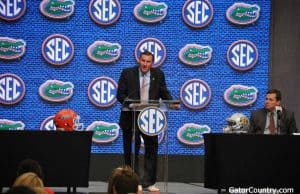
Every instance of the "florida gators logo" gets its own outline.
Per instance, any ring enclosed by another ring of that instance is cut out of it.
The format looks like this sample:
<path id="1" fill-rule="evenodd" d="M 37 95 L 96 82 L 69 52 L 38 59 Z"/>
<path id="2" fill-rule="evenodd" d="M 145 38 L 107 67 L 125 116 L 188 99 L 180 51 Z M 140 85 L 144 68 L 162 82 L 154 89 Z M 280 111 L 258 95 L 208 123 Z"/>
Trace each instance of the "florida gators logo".
<path id="1" fill-rule="evenodd" d="M 49 18 L 54 19 L 64 19 L 69 17 L 73 14 L 74 10 L 75 3 L 74 0 L 43 0 L 40 4 L 40 10 L 43 15 Z"/>
<path id="2" fill-rule="evenodd" d="M 105 108 L 109 107 L 116 103 L 117 99 L 116 97 L 117 93 L 117 83 L 112 79 L 108 77 L 99 77 L 90 82 L 88 89 L 88 97 L 91 103 L 98 107 Z"/>
<path id="3" fill-rule="evenodd" d="M 239 85 L 231 85 L 224 93 L 224 98 L 227 103 L 231 105 L 239 107 L 248 106 L 252 104 L 256 101 L 257 97 L 258 90 L 253 86 L 247 87 L 249 86 Z"/>
<path id="4" fill-rule="evenodd" d="M 12 60 L 21 58 L 25 53 L 26 49 L 26 43 L 24 40 L 20 39 L 15 39 L 8 37 L 0 37 L 0 59 L 5 60 Z"/>
<path id="5" fill-rule="evenodd" d="M 119 18 L 121 14 L 121 8 L 120 4 L 118 0 L 90 0 L 89 7 L 89 14 L 92 20 L 96 23 L 100 25 L 106 26 L 114 24 Z"/>
<path id="6" fill-rule="evenodd" d="M 247 25 L 253 23 L 257 21 L 260 15 L 260 8 L 258 5 L 254 4 L 254 5 L 243 3 L 235 3 L 227 9 L 226 16 L 229 21 L 235 24 L 240 25 Z"/>
<path id="7" fill-rule="evenodd" d="M 210 133 L 211 130 L 209 126 L 207 125 L 200 125 L 192 123 L 185 123 L 177 132 L 177 137 L 180 142 L 189 145 L 200 145 L 204 143 L 204 141 L 203 134 L 208 133 Z"/>
<path id="8" fill-rule="evenodd" d="M 227 60 L 230 66 L 236 70 L 242 71 L 246 71 L 251 69 L 254 67 L 258 60 L 258 51 L 255 45 L 251 42 L 247 40 L 239 40 L 235 42 L 229 47 L 229 48 L 227 52 Z"/>
<path id="9" fill-rule="evenodd" d="M 45 100 L 52 102 L 60 102 L 65 101 L 72 97 L 73 93 L 74 87 L 73 83 L 69 82 L 65 82 L 57 80 L 47 80 L 46 82 L 42 84 L 39 88 L 39 95 Z"/>
<path id="10" fill-rule="evenodd" d="M 0 119 L 0 131 L 3 130 L 24 130 L 25 126 L 25 124 L 23 122 L 19 121 L 15 121 L 4 119 Z"/>
<path id="11" fill-rule="evenodd" d="M 118 124 L 116 123 L 110 123 L 102 121 L 96 121 L 89 125 L 86 130 L 88 131 L 92 131 L 94 132 L 93 134 L 92 141 L 96 143 L 110 143 L 114 141 L 118 138 L 119 134 L 119 130 L 120 128 Z"/>
<path id="12" fill-rule="evenodd" d="M 27 7 L 27 5 L 26 0 L 0 0 L 0 19 L 11 22 L 19 19 L 25 14 Z"/>
<path id="13" fill-rule="evenodd" d="M 187 44 L 180 50 L 179 54 L 179 58 L 182 63 L 193 66 L 198 66 L 203 65 L 207 63 L 211 60 L 212 56 L 212 48 L 209 46 L 203 46 L 196 44 Z"/>
<path id="14" fill-rule="evenodd" d="M 68 63 L 72 60 L 74 53 L 74 47 L 72 42 L 68 37 L 61 34 L 54 34 L 52 35 L 51 35 L 45 39 L 42 45 L 42 54 L 44 59 L 49 63 L 53 65 L 60 66 L 64 65 Z"/>
<path id="15" fill-rule="evenodd" d="M 168 6 L 164 3 L 159 3 L 149 0 L 147 1 L 142 1 L 137 5 L 135 6 L 134 11 L 134 15 L 139 21 L 147 23 L 155 23 L 160 21 L 164 19 L 167 15 L 167 10 Z"/>
<path id="16" fill-rule="evenodd" d="M 24 98 L 25 94 L 25 85 L 22 79 L 18 76 L 14 74 L 6 73 L 8 74 L 0 74 L 0 104 L 9 105 L 17 104 L 19 102 Z"/>
<path id="17" fill-rule="evenodd" d="M 213 15 L 213 8 L 209 0 L 187 0 L 184 5 L 182 9 L 182 16 L 185 23 L 189 26 L 193 28 L 202 28 L 206 26 L 212 21 Z"/>
<path id="18" fill-rule="evenodd" d="M 112 43 L 104 41 L 95 41 L 93 44 L 88 47 L 87 54 L 90 59 L 96 62 L 101 63 L 110 63 L 115 61 L 119 59 L 121 54 L 121 45 L 117 43 Z"/>
<path id="19" fill-rule="evenodd" d="M 180 91 L 180 96 L 181 100 L 186 107 L 195 110 L 203 109 L 207 106 L 211 99 L 211 90 L 209 86 L 205 81 L 197 79 L 193 79 L 184 83 Z"/>
<path id="20" fill-rule="evenodd" d="M 57 130 L 56 129 L 56 127 L 53 120 L 54 116 L 54 115 L 48 117 L 41 123 L 40 127 L 40 130 L 53 131 Z"/>
<path id="21" fill-rule="evenodd" d="M 139 61 L 139 58 L 140 54 L 146 50 L 151 52 L 154 56 L 154 61 L 153 66 L 154 68 L 158 67 L 162 65 L 166 58 L 166 49 L 164 45 L 160 40 L 153 38 L 147 38 L 140 41 L 135 48 L 135 55 L 136 61 Z"/>

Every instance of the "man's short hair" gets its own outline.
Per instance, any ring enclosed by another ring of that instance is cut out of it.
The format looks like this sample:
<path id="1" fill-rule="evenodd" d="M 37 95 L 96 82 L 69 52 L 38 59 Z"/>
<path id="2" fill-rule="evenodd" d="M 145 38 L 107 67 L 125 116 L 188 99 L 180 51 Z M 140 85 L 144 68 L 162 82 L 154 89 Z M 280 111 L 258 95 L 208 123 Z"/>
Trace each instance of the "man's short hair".
<path id="1" fill-rule="evenodd" d="M 116 190 L 118 194 L 124 194 L 133 193 L 137 193 L 138 189 L 138 177 L 136 173 L 134 173 L 132 169 L 128 166 L 121 166 L 123 167 L 119 167 L 113 170 L 111 176 L 109 180 L 108 189 L 108 194 L 111 194 L 114 188 Z"/>
<path id="2" fill-rule="evenodd" d="M 151 51 L 146 50 L 144 51 L 140 54 L 140 59 L 142 55 L 152 56 L 153 61 L 154 61 L 154 57 L 153 53 L 149 52 Z"/>
<path id="3" fill-rule="evenodd" d="M 275 94 L 276 95 L 276 99 L 277 101 L 281 101 L 282 98 L 281 93 L 279 90 L 275 89 L 271 89 L 267 91 L 267 94 Z"/>

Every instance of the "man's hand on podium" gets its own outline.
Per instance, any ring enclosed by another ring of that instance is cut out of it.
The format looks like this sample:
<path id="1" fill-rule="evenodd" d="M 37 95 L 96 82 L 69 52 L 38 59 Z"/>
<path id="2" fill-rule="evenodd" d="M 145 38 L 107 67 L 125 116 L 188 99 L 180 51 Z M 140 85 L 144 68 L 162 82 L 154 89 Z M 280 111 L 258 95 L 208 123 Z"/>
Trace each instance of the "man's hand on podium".
<path id="1" fill-rule="evenodd" d="M 180 103 L 172 103 L 174 104 L 170 104 L 170 108 L 173 109 L 180 109 Z"/>

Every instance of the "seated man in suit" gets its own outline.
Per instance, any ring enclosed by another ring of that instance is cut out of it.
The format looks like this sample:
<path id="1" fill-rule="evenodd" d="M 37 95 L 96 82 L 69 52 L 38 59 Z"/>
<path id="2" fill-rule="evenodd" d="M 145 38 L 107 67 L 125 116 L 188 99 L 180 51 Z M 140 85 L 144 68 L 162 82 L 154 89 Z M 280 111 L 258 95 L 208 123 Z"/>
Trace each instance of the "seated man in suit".
<path id="1" fill-rule="evenodd" d="M 296 124 L 294 116 L 294 113 L 287 110 L 281 107 L 281 92 L 276 89 L 272 89 L 267 92 L 265 103 L 265 107 L 254 111 L 251 113 L 250 122 L 249 133 L 272 134 L 291 134 L 297 131 Z"/>

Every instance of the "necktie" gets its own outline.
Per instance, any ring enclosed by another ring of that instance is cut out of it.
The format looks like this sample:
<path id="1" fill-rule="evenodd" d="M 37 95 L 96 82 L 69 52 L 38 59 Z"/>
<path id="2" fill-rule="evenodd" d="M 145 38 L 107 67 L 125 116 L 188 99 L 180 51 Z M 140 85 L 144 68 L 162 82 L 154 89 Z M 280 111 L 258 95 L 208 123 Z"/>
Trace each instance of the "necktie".
<path id="1" fill-rule="evenodd" d="M 275 134 L 276 131 L 274 119 L 274 114 L 275 113 L 271 112 L 270 117 L 270 121 L 269 128 L 270 134 Z"/>
<path id="2" fill-rule="evenodd" d="M 148 99 L 148 91 L 146 86 L 147 86 L 146 80 L 146 76 L 144 75 L 142 79 L 142 83 L 140 88 L 140 92 L 141 102 L 146 102 Z"/>

